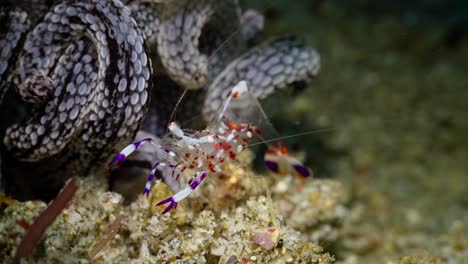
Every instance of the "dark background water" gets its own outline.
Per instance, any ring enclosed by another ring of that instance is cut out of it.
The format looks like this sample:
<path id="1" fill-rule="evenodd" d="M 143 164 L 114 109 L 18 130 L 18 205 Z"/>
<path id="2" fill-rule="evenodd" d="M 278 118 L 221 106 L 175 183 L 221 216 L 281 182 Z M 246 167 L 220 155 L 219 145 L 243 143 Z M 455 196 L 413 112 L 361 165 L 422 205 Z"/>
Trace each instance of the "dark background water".
<path id="1" fill-rule="evenodd" d="M 317 79 L 300 97 L 293 97 L 288 104 L 274 99 L 265 102 L 267 110 L 283 135 L 328 128 L 333 131 L 289 139 L 288 143 L 307 153 L 307 163 L 316 173 L 317 177 L 328 177 L 340 180 L 349 188 L 351 196 L 350 208 L 360 207 L 362 212 L 354 227 L 355 236 L 369 237 L 377 241 L 375 247 L 357 249 L 339 242 L 328 246 L 342 260 L 351 263 L 383 263 L 388 260 L 397 260 L 405 255 L 438 256 L 453 256 L 457 264 L 468 260 L 468 163 L 468 118 L 468 1 L 316 1 L 304 0 L 278 1 L 244 1 L 245 5 L 261 11 L 266 15 L 265 36 L 292 33 L 302 36 L 321 53 L 322 69 Z M 282 105 L 281 111 L 272 111 Z"/>
<path id="2" fill-rule="evenodd" d="M 269 0 L 244 0 L 242 6 L 259 10 L 266 18 L 266 26 L 262 37 L 290 34 L 301 36 L 321 54 L 322 69 L 317 79 L 298 96 L 293 94 L 286 100 L 273 97 L 264 102 L 266 110 L 282 135 L 327 129 L 323 132 L 288 139 L 287 144 L 293 149 L 304 153 L 307 165 L 313 169 L 317 178 L 333 178 L 343 183 L 349 191 L 350 218 L 344 227 L 341 236 L 333 242 L 316 241 L 343 263 L 386 263 L 410 255 L 430 259 L 434 256 L 440 256 L 455 263 L 468 263 L 468 12 L 468 1 L 405 1 Z"/>

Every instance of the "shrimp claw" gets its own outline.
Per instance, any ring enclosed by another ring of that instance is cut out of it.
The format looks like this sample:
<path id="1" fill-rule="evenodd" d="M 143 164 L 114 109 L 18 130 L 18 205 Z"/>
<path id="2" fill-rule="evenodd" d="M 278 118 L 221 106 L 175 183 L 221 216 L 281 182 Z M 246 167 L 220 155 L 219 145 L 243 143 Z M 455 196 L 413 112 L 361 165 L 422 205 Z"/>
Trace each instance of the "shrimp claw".
<path id="1" fill-rule="evenodd" d="M 199 173 L 198 172 L 190 179 L 185 187 L 185 188 L 178 192 L 174 195 L 158 203 L 157 206 L 169 203 L 169 204 L 166 208 L 162 213 L 165 214 L 171 210 L 172 208 L 176 208 L 178 203 L 179 202 L 189 196 L 191 192 L 197 188 L 201 182 L 205 179 L 207 175 L 207 171 L 203 171 L 200 176 L 197 180 L 197 177 Z"/>

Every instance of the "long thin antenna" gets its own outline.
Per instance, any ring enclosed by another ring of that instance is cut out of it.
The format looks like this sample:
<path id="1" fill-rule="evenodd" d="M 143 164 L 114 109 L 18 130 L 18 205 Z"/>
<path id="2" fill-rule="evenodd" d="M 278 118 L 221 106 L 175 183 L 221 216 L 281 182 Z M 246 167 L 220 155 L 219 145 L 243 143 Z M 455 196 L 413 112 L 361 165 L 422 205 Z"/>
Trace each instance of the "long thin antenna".
<path id="1" fill-rule="evenodd" d="M 233 32 L 216 48 L 208 58 L 206 64 L 200 66 L 197 70 L 193 75 L 191 79 L 191 80 L 195 80 L 194 79 L 201 70 L 202 68 L 207 66 L 208 64 L 217 53 L 237 34 L 240 32 L 240 28 L 239 28 Z M 169 123 L 173 121 L 174 121 L 175 115 L 177 110 L 185 95 L 188 89 L 184 89 L 175 106 L 171 114 L 169 119 Z"/>
<path id="2" fill-rule="evenodd" d="M 169 120 L 169 124 L 165 127 L 168 127 L 171 122 L 174 121 L 174 120 L 178 107 L 182 101 L 187 91 L 187 89 L 184 89 L 177 102 L 175 106 L 174 107 L 173 112 L 172 110 Z"/>
<path id="3" fill-rule="evenodd" d="M 208 58 L 206 63 L 205 64 L 200 66 L 192 76 L 191 80 L 194 80 L 197 75 L 201 70 L 203 67 L 207 67 L 209 62 L 212 60 L 215 55 L 231 41 L 231 39 L 241 31 L 241 25 L 239 25 L 237 29 L 234 31 L 224 40 L 222 42 L 211 54 Z M 186 93 L 187 89 L 184 89 L 183 92 L 179 98 L 173 110 L 169 119 L 169 123 L 172 122 L 175 116 L 177 110 Z M 267 2 L 267 6 L 271 4 Z M 254 18 L 250 18 L 248 19 L 252 19 Z"/>
<path id="4" fill-rule="evenodd" d="M 204 65 L 202 65 L 198 68 L 196 73 L 192 76 L 192 80 L 193 80 L 202 68 L 207 66 L 208 64 L 217 53 L 236 35 L 240 32 L 240 26 L 239 28 L 232 32 L 217 48 L 213 51 L 209 57 L 208 56 L 207 63 Z"/>
<path id="5" fill-rule="evenodd" d="M 332 131 L 336 129 L 334 128 L 326 128 L 324 129 L 323 129 L 311 131 L 300 133 L 290 135 L 281 137 L 278 137 L 273 139 L 257 142 L 247 145 L 247 147 L 249 147 L 261 144 L 277 141 L 285 139 L 290 138 L 307 135 L 311 134 L 315 134 L 323 132 Z"/>

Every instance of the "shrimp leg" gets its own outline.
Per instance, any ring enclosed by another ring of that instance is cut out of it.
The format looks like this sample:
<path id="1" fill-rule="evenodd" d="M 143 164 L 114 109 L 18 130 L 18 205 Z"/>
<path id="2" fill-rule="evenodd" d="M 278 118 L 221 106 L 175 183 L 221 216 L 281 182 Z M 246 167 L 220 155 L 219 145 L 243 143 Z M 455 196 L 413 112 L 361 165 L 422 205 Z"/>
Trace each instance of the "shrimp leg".
<path id="1" fill-rule="evenodd" d="M 116 163 L 120 165 L 127 156 L 128 156 L 144 144 L 148 142 L 150 142 L 157 145 L 152 138 L 145 138 L 145 139 L 132 143 L 123 149 L 118 155 L 114 157 L 110 163 L 108 165 L 109 167 Z"/>
<path id="2" fill-rule="evenodd" d="M 176 208 L 178 203 L 179 202 L 189 196 L 191 192 L 197 188 L 201 182 L 205 179 L 207 175 L 207 171 L 202 171 L 200 177 L 198 177 L 199 172 L 195 173 L 195 175 L 190 179 L 185 187 L 185 188 L 178 192 L 174 195 L 158 203 L 157 206 L 169 203 L 169 204 L 163 212 L 163 214 L 164 214 L 170 211 L 173 207 Z"/>
<path id="3" fill-rule="evenodd" d="M 161 168 L 167 166 L 167 164 L 166 163 L 156 162 L 153 166 L 151 171 L 148 177 L 147 182 L 145 186 L 145 189 L 143 193 L 147 195 L 148 197 L 151 188 L 152 182 L 154 178 L 156 171 L 159 168 L 157 167 Z M 159 181 L 158 179 L 157 182 Z"/>

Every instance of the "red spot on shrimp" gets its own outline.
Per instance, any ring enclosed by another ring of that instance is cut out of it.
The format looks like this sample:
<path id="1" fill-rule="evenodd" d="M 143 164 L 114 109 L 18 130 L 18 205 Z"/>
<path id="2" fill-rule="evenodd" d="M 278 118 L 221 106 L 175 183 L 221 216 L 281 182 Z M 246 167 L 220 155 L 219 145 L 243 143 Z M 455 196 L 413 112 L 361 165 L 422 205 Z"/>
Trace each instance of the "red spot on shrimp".
<path id="1" fill-rule="evenodd" d="M 239 125 L 233 122 L 229 122 L 231 123 L 228 123 L 228 126 L 230 129 L 237 130 L 239 126 L 237 126 Z"/>
<path id="2" fill-rule="evenodd" d="M 230 151 L 229 154 L 231 159 L 235 159 L 236 155 L 234 152 Z"/>
<path id="3" fill-rule="evenodd" d="M 215 144 L 215 150 L 218 151 L 222 149 L 226 151 L 230 149 L 231 148 L 231 144 L 226 142 L 220 142 Z"/>
<path id="4" fill-rule="evenodd" d="M 284 147 L 280 147 L 279 152 L 280 150 L 280 153 L 284 155 L 288 155 L 289 154 L 288 150 Z"/>
<path id="5" fill-rule="evenodd" d="M 210 164 L 209 169 L 211 172 L 216 172 L 216 170 L 214 168 L 213 164 Z"/>

